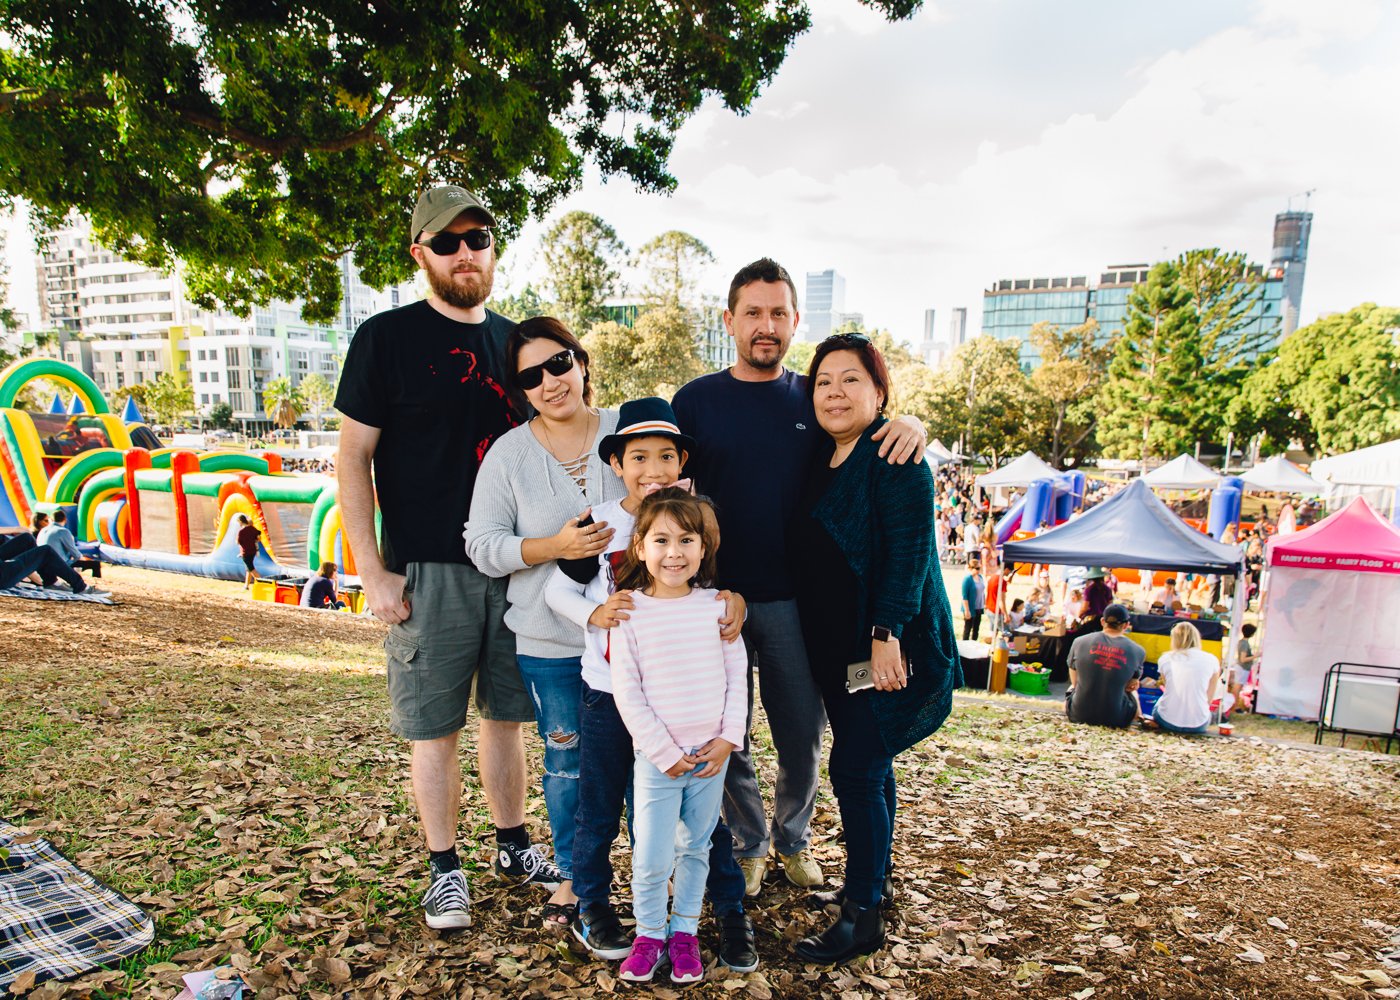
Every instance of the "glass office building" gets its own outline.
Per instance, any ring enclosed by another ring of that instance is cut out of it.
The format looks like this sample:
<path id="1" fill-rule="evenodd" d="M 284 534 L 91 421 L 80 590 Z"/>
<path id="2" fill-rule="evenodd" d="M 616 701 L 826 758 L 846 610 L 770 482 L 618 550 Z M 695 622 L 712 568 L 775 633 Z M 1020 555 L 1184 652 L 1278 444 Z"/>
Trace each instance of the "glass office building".
<path id="1" fill-rule="evenodd" d="M 1021 366 L 1027 373 L 1039 365 L 1041 359 L 1030 339 L 1030 330 L 1038 322 L 1048 322 L 1063 329 L 1094 320 L 1098 322 L 1097 341 L 1102 344 L 1122 333 L 1127 324 L 1129 295 L 1135 286 L 1147 280 L 1148 264 L 1116 265 L 1100 273 L 1098 282 L 1091 285 L 1086 276 L 1000 280 L 984 291 L 982 332 L 1000 340 L 1019 340 Z M 1250 343 L 1245 355 L 1252 357 L 1276 345 L 1283 334 L 1283 318 L 1287 292 L 1284 267 L 1271 267 L 1267 270 L 1255 266 L 1250 269 L 1262 283 L 1262 292 L 1252 303 L 1250 319 L 1237 330 L 1236 337 Z"/>

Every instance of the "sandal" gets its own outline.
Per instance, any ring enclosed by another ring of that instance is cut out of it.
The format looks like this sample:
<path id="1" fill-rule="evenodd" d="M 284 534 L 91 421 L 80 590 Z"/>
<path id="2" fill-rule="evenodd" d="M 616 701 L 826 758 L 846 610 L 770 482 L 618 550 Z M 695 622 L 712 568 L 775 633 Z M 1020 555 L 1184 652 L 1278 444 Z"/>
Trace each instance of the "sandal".
<path id="1" fill-rule="evenodd" d="M 542 916 L 542 924 L 546 927 L 559 930 L 567 930 L 572 924 L 577 914 L 577 902 L 561 903 L 546 902 L 543 907 Z"/>

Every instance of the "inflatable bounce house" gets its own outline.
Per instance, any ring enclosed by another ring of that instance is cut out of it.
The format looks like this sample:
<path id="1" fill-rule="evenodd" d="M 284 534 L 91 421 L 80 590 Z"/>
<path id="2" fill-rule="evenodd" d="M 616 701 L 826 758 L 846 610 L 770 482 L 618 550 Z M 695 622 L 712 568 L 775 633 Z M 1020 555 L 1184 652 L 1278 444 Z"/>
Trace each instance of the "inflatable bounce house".
<path id="1" fill-rule="evenodd" d="M 113 414 L 97 385 L 78 369 L 54 358 L 19 360 L 0 373 L 0 526 L 26 525 L 34 512 L 63 508 L 81 549 L 107 563 L 231 580 L 243 580 L 244 572 L 233 522 L 236 515 L 245 513 L 262 534 L 254 569 L 261 577 L 309 577 L 326 561 L 334 561 L 345 576 L 355 574 L 353 558 L 342 532 L 335 479 L 326 476 L 282 473 L 280 455 L 220 450 L 203 452 L 163 447 L 129 401 L 124 415 Z M 66 411 L 57 395 L 49 413 L 14 409 L 18 394 L 35 379 L 55 383 L 74 392 L 73 403 Z"/>

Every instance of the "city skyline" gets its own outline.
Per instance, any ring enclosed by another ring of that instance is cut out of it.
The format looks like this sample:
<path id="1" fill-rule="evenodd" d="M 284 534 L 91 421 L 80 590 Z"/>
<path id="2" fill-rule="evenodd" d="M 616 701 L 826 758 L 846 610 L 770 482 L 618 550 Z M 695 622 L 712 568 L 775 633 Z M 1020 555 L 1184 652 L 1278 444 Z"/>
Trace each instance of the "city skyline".
<path id="1" fill-rule="evenodd" d="M 1400 69 L 1389 55 L 1400 40 L 1400 9 L 1370 0 L 1351 0 L 1323 11 L 1300 1 L 1184 0 L 1165 24 L 1149 12 L 1093 1 L 1050 10 L 1025 0 L 980 5 L 930 4 L 909 21 L 891 24 L 851 0 L 816 0 L 813 30 L 799 39 L 781 71 L 743 119 L 710 102 L 680 131 L 671 166 L 680 186 L 672 197 L 639 194 L 624 182 L 602 183 L 590 167 L 583 186 L 546 219 L 528 224 L 505 257 L 500 295 L 538 278 L 537 236 L 558 214 L 578 207 L 601 215 L 632 248 L 664 229 L 685 229 L 710 244 L 717 258 L 706 282 L 722 295 L 734 270 L 758 256 L 774 256 L 801 282 L 806 272 L 834 269 L 846 277 L 848 305 L 911 344 L 920 341 L 923 310 L 968 306 L 968 333 L 981 331 L 981 291 L 1003 275 L 1091 274 L 1118 261 L 1155 261 L 1212 245 L 1268 263 L 1270 219 L 1316 190 L 1307 208 L 1316 214 L 1300 325 L 1366 301 L 1400 301 L 1400 207 L 1390 175 L 1400 149 L 1399 110 L 1376 96 L 1400 90 Z M 11 246 L 12 305 L 35 317 L 31 268 Z"/>

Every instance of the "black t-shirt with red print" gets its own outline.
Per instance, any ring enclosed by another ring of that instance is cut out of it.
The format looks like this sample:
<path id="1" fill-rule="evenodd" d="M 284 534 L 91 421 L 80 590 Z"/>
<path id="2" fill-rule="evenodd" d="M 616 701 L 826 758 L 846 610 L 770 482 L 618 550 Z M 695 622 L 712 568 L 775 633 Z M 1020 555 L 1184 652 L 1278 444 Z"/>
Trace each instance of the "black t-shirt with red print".
<path id="1" fill-rule="evenodd" d="M 409 562 L 468 563 L 462 536 L 479 466 L 491 443 L 521 421 L 509 404 L 505 388 L 505 343 L 514 322 L 490 311 L 482 324 L 461 323 L 445 317 L 424 300 L 372 316 L 360 326 L 350 344 L 334 405 L 344 415 L 382 431 L 374 457 L 375 486 L 383 520 L 382 545 L 386 567 L 400 573 Z"/>

